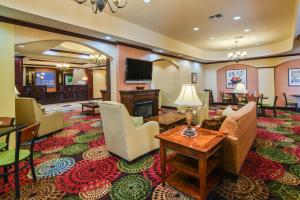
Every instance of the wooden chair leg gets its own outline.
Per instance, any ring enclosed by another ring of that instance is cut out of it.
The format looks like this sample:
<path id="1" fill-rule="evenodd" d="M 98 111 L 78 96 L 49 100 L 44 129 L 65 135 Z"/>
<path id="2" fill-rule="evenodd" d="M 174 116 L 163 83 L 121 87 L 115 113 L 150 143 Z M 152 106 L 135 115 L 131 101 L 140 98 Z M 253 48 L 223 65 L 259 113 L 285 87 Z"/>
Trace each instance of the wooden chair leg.
<path id="1" fill-rule="evenodd" d="M 277 116 L 276 108 L 273 108 L 274 117 L 276 118 Z"/>
<path id="2" fill-rule="evenodd" d="M 17 162 L 15 165 L 15 175 L 14 173 L 15 177 L 15 188 L 16 194 L 15 192 L 16 196 L 16 199 L 19 199 L 20 197 L 20 190 L 19 175 L 19 166 Z"/>
<path id="3" fill-rule="evenodd" d="M 8 170 L 7 166 L 4 166 L 4 178 L 3 176 L 4 180 L 4 183 L 8 183 Z"/>
<path id="4" fill-rule="evenodd" d="M 30 165 L 32 176 L 34 181 L 36 181 L 36 175 L 34 167 L 33 158 L 31 155 L 30 160 Z"/>

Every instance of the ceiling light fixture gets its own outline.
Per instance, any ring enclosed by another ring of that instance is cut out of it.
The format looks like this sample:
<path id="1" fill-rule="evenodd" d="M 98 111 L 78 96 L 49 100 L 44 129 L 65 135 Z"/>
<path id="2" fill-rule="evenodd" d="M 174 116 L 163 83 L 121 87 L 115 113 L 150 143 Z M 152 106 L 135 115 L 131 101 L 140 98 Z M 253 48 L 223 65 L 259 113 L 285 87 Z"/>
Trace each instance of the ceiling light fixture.
<path id="1" fill-rule="evenodd" d="M 104 55 L 98 56 L 100 55 L 95 54 L 97 55 L 90 55 L 90 62 L 93 64 L 95 64 L 99 66 L 101 65 L 105 65 L 106 63 L 106 56 Z"/>
<path id="2" fill-rule="evenodd" d="M 212 37 L 211 36 L 210 40 L 214 40 L 216 38 Z"/>
<path id="3" fill-rule="evenodd" d="M 92 9 L 95 14 L 99 11 L 102 12 L 107 3 L 112 13 L 116 13 L 118 8 L 119 9 L 126 7 L 127 3 L 127 0 L 89 0 L 89 3 L 92 5 Z M 88 0 L 74 0 L 78 3 L 81 4 L 87 2 Z"/>
<path id="4" fill-rule="evenodd" d="M 151 2 L 151 0 L 144 0 L 144 4 L 145 3 L 147 4 Z"/>
<path id="5" fill-rule="evenodd" d="M 56 65 L 56 67 L 63 71 L 67 70 L 70 66 L 70 64 L 66 63 L 60 63 Z"/>
<path id="6" fill-rule="evenodd" d="M 250 29 L 245 29 L 244 32 L 250 32 L 252 30 Z"/>
<path id="7" fill-rule="evenodd" d="M 235 45 L 235 50 L 233 52 L 229 52 L 227 56 L 229 60 L 234 61 L 237 63 L 241 60 L 245 59 L 246 55 L 247 57 L 247 53 L 246 51 L 242 52 L 238 50 L 238 41 L 235 41 L 236 47 Z"/>
<path id="8" fill-rule="evenodd" d="M 233 17 L 233 21 L 234 19 L 236 21 L 241 19 L 241 17 L 240 16 L 237 16 Z"/>
<path id="9" fill-rule="evenodd" d="M 198 31 L 199 29 L 199 27 L 194 27 L 193 29 L 194 31 Z"/>
<path id="10" fill-rule="evenodd" d="M 113 39 L 109 36 L 106 36 L 105 39 L 109 40 Z"/>
<path id="11" fill-rule="evenodd" d="M 17 47 L 24 48 L 26 46 L 20 45 Z"/>

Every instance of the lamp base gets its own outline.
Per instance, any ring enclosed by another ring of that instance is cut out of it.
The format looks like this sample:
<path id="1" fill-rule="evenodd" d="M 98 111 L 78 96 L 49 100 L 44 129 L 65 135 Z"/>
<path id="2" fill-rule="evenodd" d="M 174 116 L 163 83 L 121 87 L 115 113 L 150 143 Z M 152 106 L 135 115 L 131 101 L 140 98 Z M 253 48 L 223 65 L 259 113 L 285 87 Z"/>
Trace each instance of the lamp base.
<path id="1" fill-rule="evenodd" d="M 194 128 L 186 128 L 183 132 L 183 134 L 182 132 L 183 136 L 188 137 L 192 137 L 196 136 L 196 133 Z"/>

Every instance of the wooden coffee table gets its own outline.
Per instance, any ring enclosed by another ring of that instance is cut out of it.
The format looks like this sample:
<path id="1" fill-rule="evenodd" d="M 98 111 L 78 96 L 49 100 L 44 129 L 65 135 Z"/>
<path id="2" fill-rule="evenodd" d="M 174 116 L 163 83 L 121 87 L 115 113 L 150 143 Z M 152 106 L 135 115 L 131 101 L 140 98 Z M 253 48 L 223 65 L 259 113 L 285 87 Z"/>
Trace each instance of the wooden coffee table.
<path id="1" fill-rule="evenodd" d="M 223 152 L 222 146 L 226 135 L 221 132 L 200 128 L 196 128 L 197 135 L 193 138 L 189 138 L 182 135 L 182 133 L 186 127 L 186 125 L 182 125 L 167 131 L 156 136 L 154 136 L 160 140 L 160 153 L 161 169 L 162 185 L 164 186 L 166 182 L 181 191 L 197 199 L 204 200 L 217 184 L 221 182 L 223 177 L 223 170 L 222 166 Z M 166 147 L 173 150 L 178 153 L 168 160 L 166 158 Z M 166 165 L 167 161 L 176 171 L 167 177 L 166 176 Z"/>
<path id="2" fill-rule="evenodd" d="M 81 103 L 82 107 L 82 113 L 84 113 L 84 108 L 89 108 L 87 109 L 91 110 L 92 115 L 96 115 L 96 111 L 95 113 L 96 108 L 99 108 L 99 104 L 98 103 L 88 102 L 86 103 Z"/>
<path id="3" fill-rule="evenodd" d="M 158 116 L 147 118 L 146 118 L 143 120 L 147 122 L 150 121 L 155 121 L 159 123 L 161 129 L 164 131 L 168 130 L 177 126 L 180 125 L 184 124 L 186 121 L 185 114 L 175 112 L 172 112 Z"/>

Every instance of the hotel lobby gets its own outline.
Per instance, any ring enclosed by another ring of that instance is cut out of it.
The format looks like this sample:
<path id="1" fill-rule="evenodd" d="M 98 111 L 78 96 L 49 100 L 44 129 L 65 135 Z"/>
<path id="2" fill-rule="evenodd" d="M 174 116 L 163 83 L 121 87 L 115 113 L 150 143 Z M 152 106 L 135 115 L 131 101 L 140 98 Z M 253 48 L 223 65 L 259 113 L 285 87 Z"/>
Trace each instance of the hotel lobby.
<path id="1" fill-rule="evenodd" d="M 246 200 L 250 199 L 267 200 L 300 200 L 300 13 L 299 0 L 274 1 L 244 0 L 211 1 L 199 0 L 44 0 L 38 2 L 34 0 L 0 0 L 0 199 L 10 199 L 115 200 L 190 200 Z"/>

